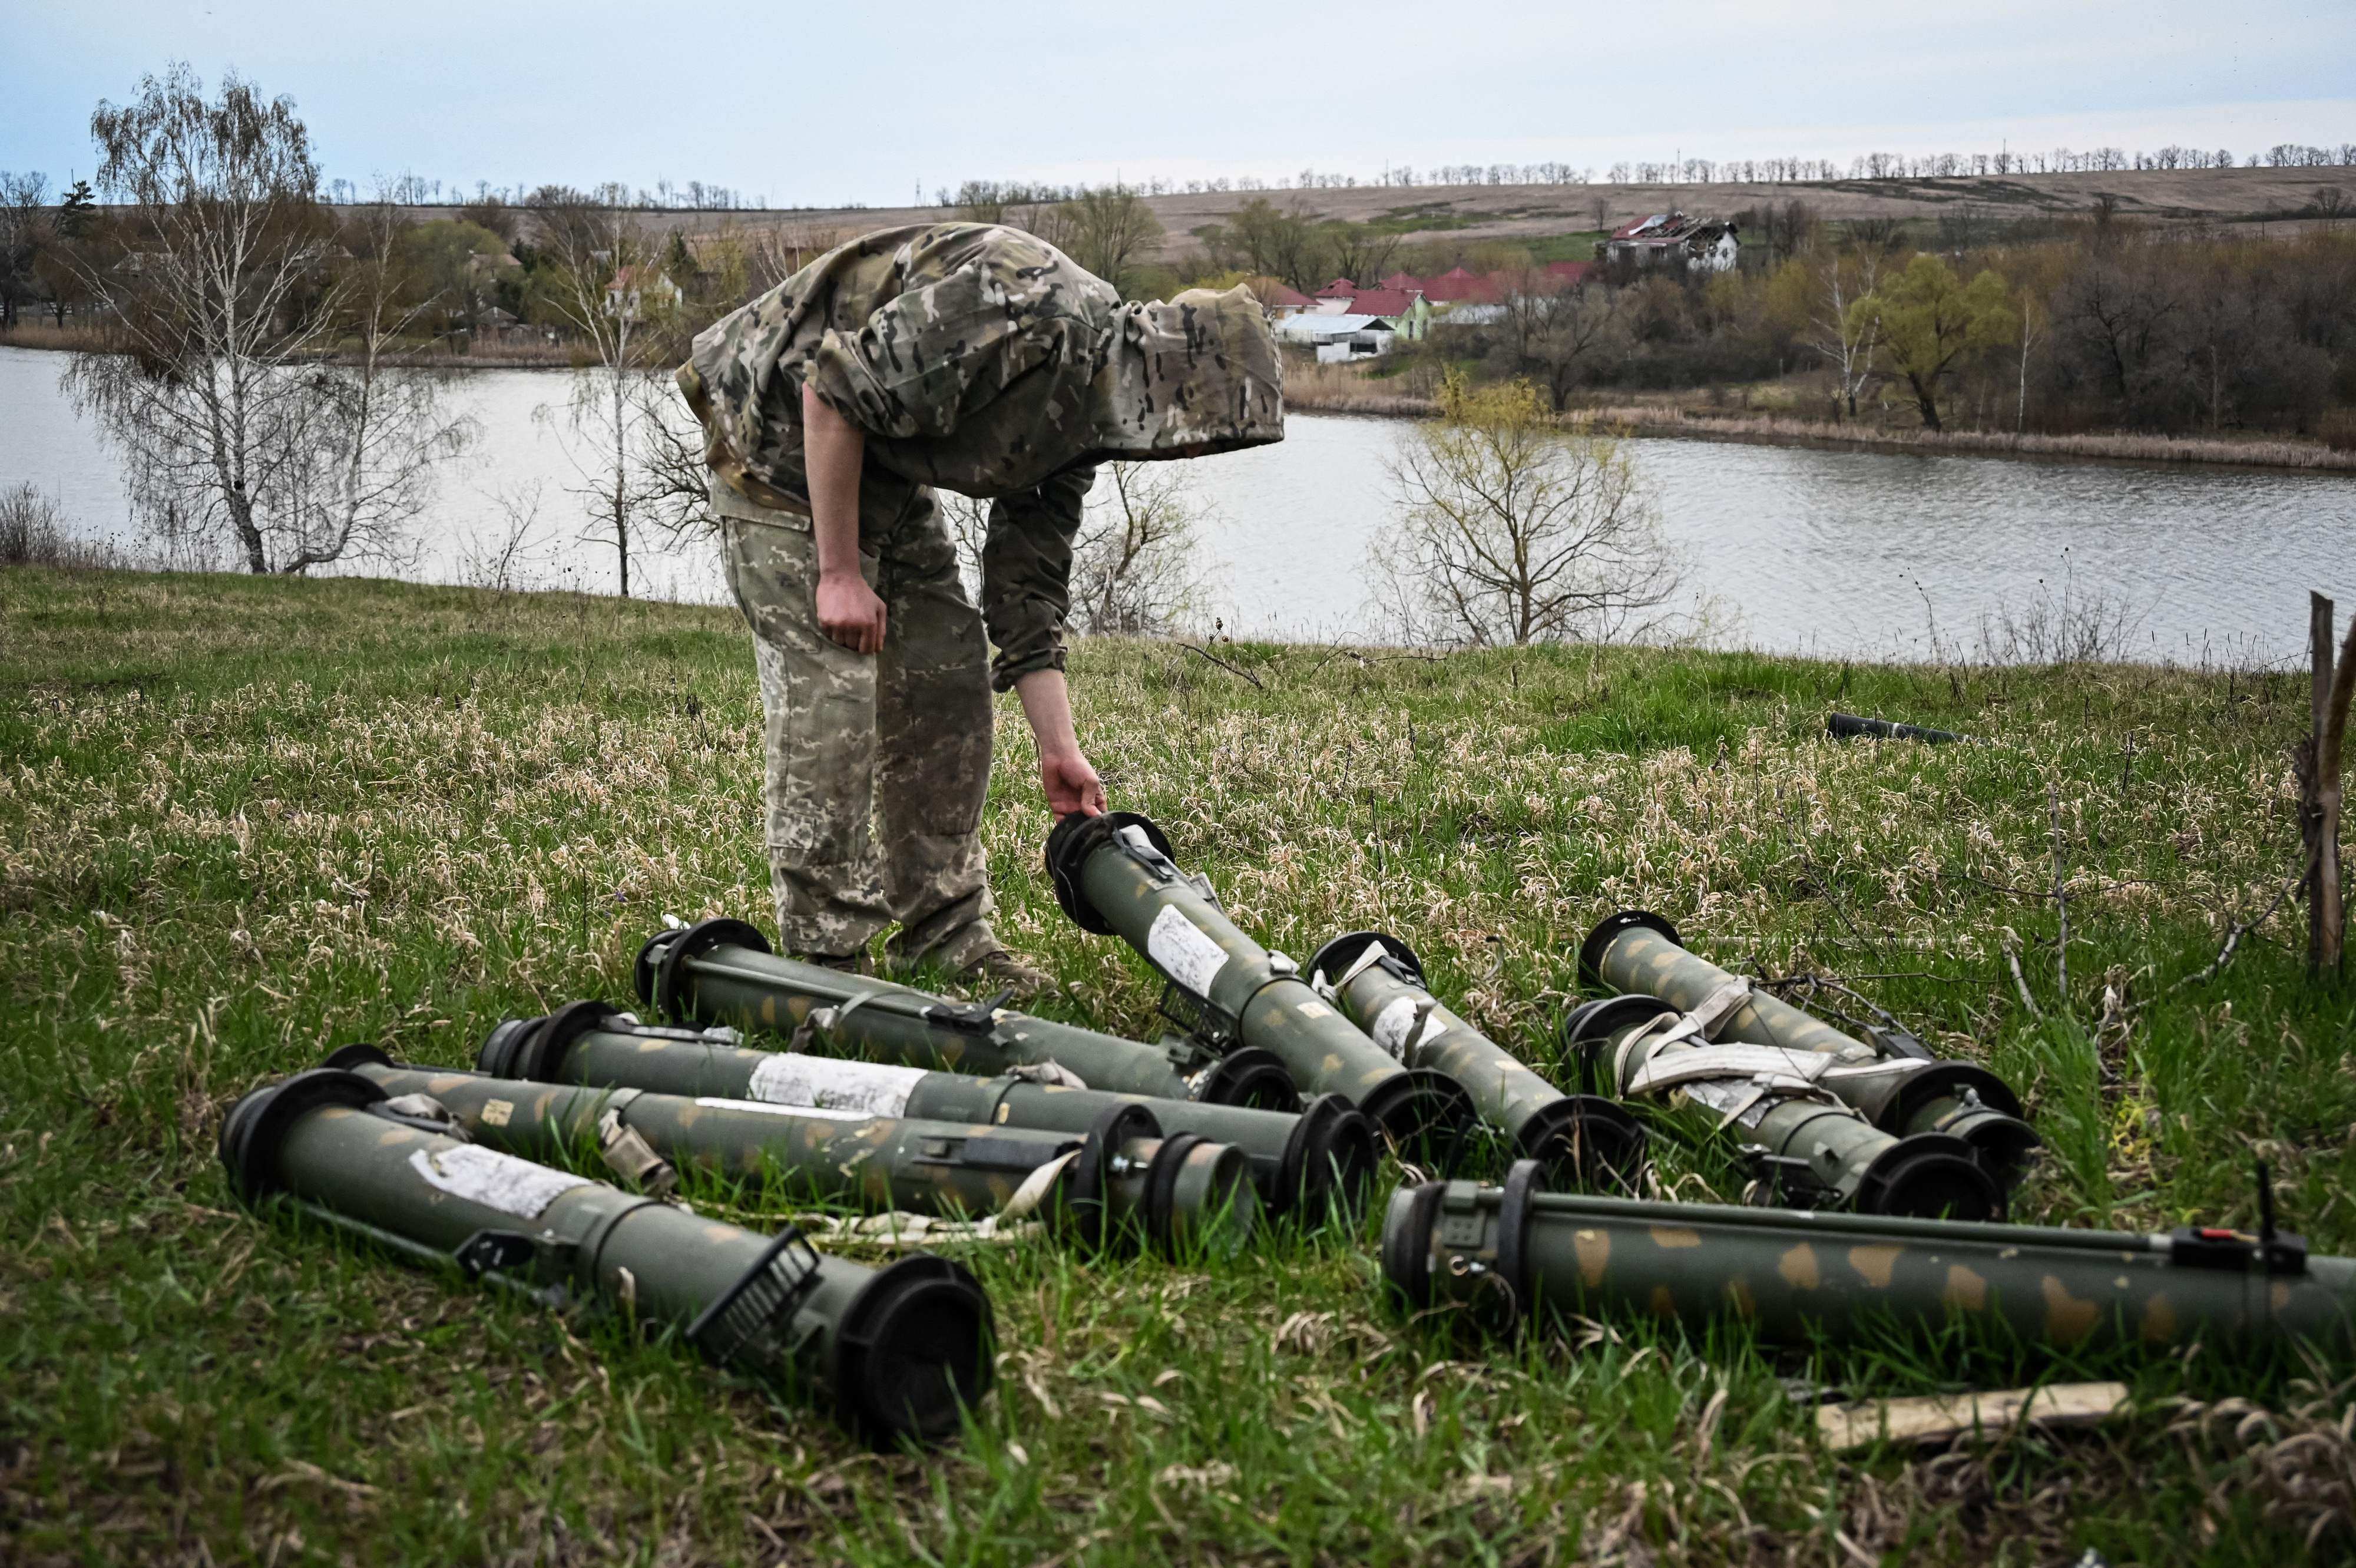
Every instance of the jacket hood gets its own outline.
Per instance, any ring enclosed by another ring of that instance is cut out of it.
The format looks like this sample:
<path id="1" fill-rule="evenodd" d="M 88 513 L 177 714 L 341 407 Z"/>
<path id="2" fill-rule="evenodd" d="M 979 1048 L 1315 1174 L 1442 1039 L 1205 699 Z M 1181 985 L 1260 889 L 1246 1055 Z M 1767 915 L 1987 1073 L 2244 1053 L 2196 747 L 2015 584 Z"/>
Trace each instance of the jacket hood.
<path id="1" fill-rule="evenodd" d="M 1128 302 L 1119 306 L 1104 364 L 1090 384 L 1090 413 L 1104 459 L 1149 460 L 1193 456 L 1280 442 L 1284 437 L 1281 359 L 1261 306 L 1247 288 L 1239 286 L 1225 291 L 1188 290 L 1164 301 Z"/>

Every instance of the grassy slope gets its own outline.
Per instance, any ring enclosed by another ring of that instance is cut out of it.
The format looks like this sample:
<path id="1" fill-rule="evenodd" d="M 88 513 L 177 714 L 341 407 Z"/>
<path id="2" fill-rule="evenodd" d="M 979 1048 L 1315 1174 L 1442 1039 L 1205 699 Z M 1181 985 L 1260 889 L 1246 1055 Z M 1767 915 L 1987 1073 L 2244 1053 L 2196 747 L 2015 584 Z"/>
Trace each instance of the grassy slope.
<path id="1" fill-rule="evenodd" d="M 593 1319 L 571 1323 L 236 1214 L 211 1153 L 218 1115 L 237 1092 L 358 1037 L 423 1062 L 462 1063 L 498 1016 L 626 988 L 628 957 L 663 911 L 767 918 L 756 834 L 755 690 L 734 618 L 710 610 L 339 582 L 285 582 L 0 573 L 0 1557 L 14 1561 L 1196 1561 L 2033 1562 L 2098 1545 L 2115 1561 L 2250 1563 L 2348 1546 L 2351 1463 L 2342 1373 L 2216 1357 L 2126 1369 L 2151 1407 L 2103 1434 L 2028 1438 L 1954 1457 L 1835 1460 L 1812 1447 L 1805 1390 L 1900 1392 L 2023 1375 L 1999 1359 L 1959 1368 L 1879 1343 L 1810 1361 L 1619 1324 L 1600 1343 L 1500 1346 L 1382 1306 L 1363 1236 L 1301 1237 L 1227 1267 L 1075 1263 L 1032 1241 L 976 1258 L 1000 1313 L 1002 1380 L 969 1442 L 934 1462 L 859 1455 L 824 1423 Z M 1087 644 L 1075 661 L 1085 733 L 1120 803 L 1151 811 L 1245 922 L 1298 955 L 1337 930 L 1383 925 L 1409 937 L 1471 1015 L 1542 1059 L 1587 926 L 1622 904 L 1658 908 L 1721 961 L 1843 973 L 1942 1044 L 1983 1054 L 2026 1088 L 2055 1152 L 2018 1208 L 2022 1219 L 2157 1228 L 2196 1215 L 2247 1221 L 2253 1153 L 2276 1160 L 2286 1212 L 2329 1251 L 2356 1246 L 2346 993 L 2307 985 L 2270 925 L 2220 980 L 2169 992 L 2214 953 L 2221 922 L 2271 897 L 2296 841 L 2282 748 L 2304 703 L 2297 682 L 2126 670 L 2023 672 L 1858 668 L 1751 657 L 1575 650 L 1366 661 L 1329 650 L 1237 648 L 1263 691 L 1169 645 Z M 1143 1027 L 1154 993 L 1129 955 L 1064 923 L 1036 866 L 1044 819 L 1012 710 L 1001 707 L 1003 765 L 987 823 L 1007 932 L 1075 985 L 1069 1015 Z M 1819 738 L 1832 704 L 1971 729 L 1987 746 L 1837 746 Z M 2071 880 L 2070 995 L 2054 994 L 2051 789 L 2058 792 Z M 1740 1187 L 1723 1156 L 1670 1153 L 1660 1176 L 1695 1197 Z M 2047 1021 L 2030 1021 L 2007 976 L 1997 933 L 2019 932 Z M 2168 1406 L 2244 1392 L 2274 1413 Z M 2105 981 L 2149 1006 L 2103 1024 Z"/>

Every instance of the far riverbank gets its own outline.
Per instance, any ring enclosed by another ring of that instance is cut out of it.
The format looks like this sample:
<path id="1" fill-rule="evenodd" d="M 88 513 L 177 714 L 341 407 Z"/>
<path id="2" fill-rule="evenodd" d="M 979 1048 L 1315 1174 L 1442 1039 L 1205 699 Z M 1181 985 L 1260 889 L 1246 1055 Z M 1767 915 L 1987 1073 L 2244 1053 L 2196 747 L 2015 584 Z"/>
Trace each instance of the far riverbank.
<path id="1" fill-rule="evenodd" d="M 1781 413 L 1716 411 L 1658 403 L 1601 405 L 1568 411 L 1563 421 L 1572 426 L 1601 425 L 1629 435 L 1831 450 L 2229 467 L 2356 475 L 2356 453 L 2308 439 L 2276 437 L 2190 437 L 2127 432 L 2058 435 L 1978 430 L 1931 431 L 1806 419 Z M 1323 366 L 1288 375 L 1287 406 L 1296 412 L 1409 419 L 1432 417 L 1438 410 L 1433 399 L 1374 382 L 1356 371 Z M 456 371 L 575 370 L 586 363 L 578 346 L 521 339 L 474 345 L 466 353 L 410 356 L 405 362 Z M 91 346 L 88 333 L 32 324 L 0 335 L 0 348 L 75 352 Z"/>

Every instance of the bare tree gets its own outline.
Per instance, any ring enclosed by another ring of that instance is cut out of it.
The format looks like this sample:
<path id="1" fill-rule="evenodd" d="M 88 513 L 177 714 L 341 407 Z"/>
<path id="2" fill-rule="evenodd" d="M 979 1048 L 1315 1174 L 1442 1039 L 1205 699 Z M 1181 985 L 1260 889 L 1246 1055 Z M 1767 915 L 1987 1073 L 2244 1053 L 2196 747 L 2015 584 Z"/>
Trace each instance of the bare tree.
<path id="1" fill-rule="evenodd" d="M 1453 372 L 1441 391 L 1442 417 L 1408 435 L 1389 469 L 1398 516 L 1376 540 L 1369 559 L 1379 607 L 1413 642 L 1483 646 L 1621 637 L 1649 630 L 1681 583 L 1678 560 L 1661 530 L 1657 510 L 1623 444 L 1600 434 L 1563 432 L 1551 418 L 1537 388 L 1518 381 L 1473 389 Z"/>
<path id="2" fill-rule="evenodd" d="M 42 253 L 49 215 L 47 209 L 48 179 L 35 171 L 19 174 L 0 169 L 0 330 L 12 329 L 18 325 L 20 306 L 36 298 L 37 264 Z"/>
<path id="3" fill-rule="evenodd" d="M 338 271 L 332 263 L 335 232 L 316 199 L 317 173 L 291 100 L 265 100 L 233 74 L 210 103 L 189 68 L 177 64 L 123 107 L 102 102 L 91 122 L 102 156 L 98 184 L 125 205 L 120 258 L 85 274 L 89 291 L 112 326 L 105 350 L 75 355 L 63 381 L 70 395 L 124 454 L 133 503 L 151 528 L 175 544 L 224 532 L 251 572 L 298 573 L 346 558 L 399 559 L 409 526 L 430 496 L 437 461 L 465 446 L 472 427 L 442 415 L 433 378 L 389 364 L 384 351 L 405 323 L 388 237 L 376 256 Z M 358 339 L 356 354 L 329 358 L 347 332 Z"/>
<path id="4" fill-rule="evenodd" d="M 660 247 L 630 213 L 573 190 L 544 188 L 533 195 L 534 216 L 551 281 L 548 303 L 588 347 L 591 360 L 577 371 L 565 411 L 570 427 L 586 449 L 572 453 L 594 531 L 615 548 L 620 595 L 631 596 L 633 554 L 642 525 L 652 524 L 665 484 L 648 469 L 648 424 L 667 403 L 648 384 L 661 368 L 674 361 L 680 296 L 677 286 L 659 267 Z M 553 417 L 554 405 L 542 405 L 536 417 Z"/>
<path id="5" fill-rule="evenodd" d="M 1151 635 L 1170 632 L 1201 617 L 1207 587 L 1199 557 L 1199 529 L 1204 514 L 1184 466 L 1167 463 L 1116 463 L 1109 465 L 1076 537 L 1070 581 L 1072 625 L 1087 634 Z"/>
<path id="6" fill-rule="evenodd" d="M 1569 286 L 1535 267 L 1523 270 L 1503 306 L 1519 369 L 1538 378 L 1548 394 L 1553 412 L 1561 413 L 1580 377 L 1590 364 L 1624 340 L 1628 333 L 1620 313 L 1622 291 L 1599 281 L 1583 286 Z"/>
<path id="7" fill-rule="evenodd" d="M 1857 400 L 1872 377 L 1882 322 L 1877 313 L 1857 310 L 1858 302 L 1873 295 L 1879 273 L 1880 252 L 1869 247 L 1827 254 L 1819 268 L 1809 319 L 1811 345 L 1837 373 L 1836 418 L 1844 407 L 1850 418 L 1857 414 Z"/>

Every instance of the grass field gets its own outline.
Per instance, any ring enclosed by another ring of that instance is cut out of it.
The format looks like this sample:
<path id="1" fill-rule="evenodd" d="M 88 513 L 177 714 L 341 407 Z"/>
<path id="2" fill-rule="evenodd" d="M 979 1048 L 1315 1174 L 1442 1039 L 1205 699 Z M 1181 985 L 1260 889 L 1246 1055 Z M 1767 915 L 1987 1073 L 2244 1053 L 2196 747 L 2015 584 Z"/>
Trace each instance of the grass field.
<path id="1" fill-rule="evenodd" d="M 508 1302 L 238 1211 L 212 1154 L 219 1115 L 239 1092 L 358 1038 L 419 1062 L 462 1064 L 500 1016 L 626 990 L 628 959 L 664 913 L 769 918 L 757 840 L 756 691 L 734 616 L 705 609 L 384 585 L 13 571 L 0 575 L 0 1562 L 16 1563 L 2262 1563 L 2344 1559 L 2356 1542 L 2356 1388 L 2349 1369 L 2285 1353 L 2061 1366 L 2131 1380 L 2136 1412 L 2097 1432 L 2020 1436 L 1945 1454 L 1827 1455 L 1813 1439 L 1812 1400 L 2018 1383 L 2040 1368 L 1879 1338 L 1805 1357 L 1624 1322 L 1505 1345 L 1443 1318 L 1408 1323 L 1379 1294 L 1366 1228 L 1291 1236 L 1223 1265 L 1076 1262 L 1036 1240 L 966 1251 L 998 1309 L 1001 1380 L 965 1443 L 934 1458 L 862 1454 L 822 1420 L 613 1325 Z M 1422 657 L 1241 645 L 1218 650 L 1258 686 L 1170 643 L 1088 643 L 1074 660 L 1084 736 L 1119 804 L 1152 813 L 1245 924 L 1296 955 L 1343 929 L 1380 925 L 1409 938 L 1468 1015 L 1546 1065 L 1584 930 L 1619 906 L 1654 907 L 1729 966 L 1839 977 L 1949 1049 L 1986 1058 L 2024 1088 L 2051 1148 L 2016 1217 L 2132 1229 L 2253 1220 L 2251 1161 L 2272 1160 L 2286 1219 L 2328 1251 L 2356 1246 L 2349 993 L 2300 973 L 2294 901 L 2210 973 L 2225 931 L 2274 902 L 2297 851 L 2286 744 L 2302 722 L 2303 680 L 2153 670 L 1854 667 L 1732 654 L 1577 650 Z M 1062 1015 L 1124 1030 L 1149 1026 L 1156 990 L 1128 952 L 1063 921 L 1037 863 L 1046 822 L 1014 710 L 1001 707 L 1001 770 L 986 823 L 1005 932 L 1068 983 Z M 1939 747 L 1826 742 L 1833 706 L 1968 730 L 1989 744 Z M 1657 1178 L 1682 1197 L 1737 1196 L 1742 1176 L 1721 1153 L 1668 1148 Z M 2057 874 L 2068 892 L 2067 990 L 2057 984 Z M 757 1226 L 782 1219 L 755 1192 L 729 1211 Z"/>

